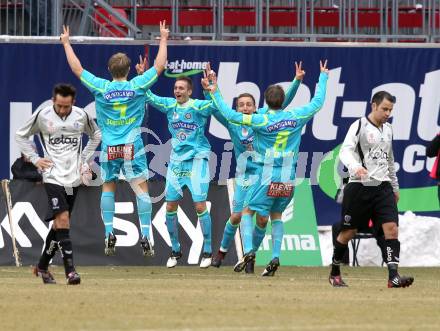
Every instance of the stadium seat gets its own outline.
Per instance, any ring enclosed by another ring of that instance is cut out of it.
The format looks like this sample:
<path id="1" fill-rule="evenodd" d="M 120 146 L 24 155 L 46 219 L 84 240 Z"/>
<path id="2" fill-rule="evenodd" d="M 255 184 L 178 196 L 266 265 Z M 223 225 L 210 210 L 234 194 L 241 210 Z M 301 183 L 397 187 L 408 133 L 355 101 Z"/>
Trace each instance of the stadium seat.
<path id="1" fill-rule="evenodd" d="M 351 243 L 353 251 L 352 266 L 359 266 L 359 264 L 357 259 L 357 255 L 359 248 L 361 238 L 362 239 L 373 239 L 375 238 L 373 234 L 371 233 L 357 233 L 353 239 L 352 238 Z"/>
<path id="2" fill-rule="evenodd" d="M 104 37 L 124 37 L 128 34 L 128 30 L 126 26 L 116 17 L 103 8 L 100 7 L 96 9 L 95 18 L 97 25 L 98 35 Z M 114 10 L 118 12 L 124 18 L 128 19 L 127 13 L 124 9 L 114 8 Z"/>

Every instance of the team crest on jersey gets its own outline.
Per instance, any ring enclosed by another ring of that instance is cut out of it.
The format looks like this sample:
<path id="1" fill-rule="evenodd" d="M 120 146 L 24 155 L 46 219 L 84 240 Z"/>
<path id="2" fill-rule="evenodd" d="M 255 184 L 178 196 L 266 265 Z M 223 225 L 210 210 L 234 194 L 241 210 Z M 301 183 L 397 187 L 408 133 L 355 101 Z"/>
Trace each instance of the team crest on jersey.
<path id="1" fill-rule="evenodd" d="M 375 141 L 374 133 L 371 132 L 367 134 L 367 139 L 368 143 L 372 144 L 376 142 Z"/>
<path id="2" fill-rule="evenodd" d="M 242 130 L 242 136 L 244 137 L 248 136 L 249 132 L 248 129 L 243 127 Z"/>
<path id="3" fill-rule="evenodd" d="M 181 141 L 185 141 L 187 138 L 187 136 L 185 132 L 182 131 L 177 134 L 177 138 Z"/>
<path id="4" fill-rule="evenodd" d="M 190 120 L 192 117 L 191 113 L 187 113 L 184 115 L 185 119 Z"/>
<path id="5" fill-rule="evenodd" d="M 351 219 L 352 219 L 350 215 L 345 215 L 344 218 L 344 225 L 349 226 L 351 225 Z"/>
<path id="6" fill-rule="evenodd" d="M 77 121 L 75 121 L 73 125 L 74 129 L 78 130 L 80 126 L 79 122 Z"/>
<path id="7" fill-rule="evenodd" d="M 59 208 L 58 203 L 58 198 L 54 197 L 56 198 L 52 198 L 52 205 L 54 209 L 58 209 Z"/>
<path id="8" fill-rule="evenodd" d="M 172 119 L 173 118 L 175 120 L 177 120 L 179 118 L 179 114 L 176 112 L 174 112 L 173 115 Z"/>

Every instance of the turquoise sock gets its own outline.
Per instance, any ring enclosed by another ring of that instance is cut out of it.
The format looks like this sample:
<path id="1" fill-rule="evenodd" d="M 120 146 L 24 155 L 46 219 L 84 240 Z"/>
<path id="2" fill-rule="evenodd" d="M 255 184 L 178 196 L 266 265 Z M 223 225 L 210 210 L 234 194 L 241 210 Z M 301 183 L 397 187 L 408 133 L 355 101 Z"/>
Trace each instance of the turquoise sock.
<path id="1" fill-rule="evenodd" d="M 284 232 L 283 223 L 281 220 L 277 219 L 272 221 L 272 259 L 277 258 L 279 258 L 281 250 L 281 248 L 283 237 Z"/>
<path id="2" fill-rule="evenodd" d="M 266 230 L 266 228 L 262 228 L 260 227 L 256 224 L 253 231 L 252 239 L 253 251 L 256 252 L 257 252 L 261 244 L 261 243 L 265 236 Z"/>
<path id="3" fill-rule="evenodd" d="M 150 240 L 151 215 L 152 206 L 151 202 L 150 197 L 148 193 L 142 193 L 136 197 L 138 213 L 140 223 L 140 227 L 142 236 L 146 237 Z"/>
<path id="4" fill-rule="evenodd" d="M 166 212 L 166 224 L 170 237 L 173 251 L 178 252 L 180 251 L 180 246 L 178 234 L 178 224 L 177 211 L 173 211 L 175 212 Z"/>
<path id="5" fill-rule="evenodd" d="M 252 215 L 248 214 L 242 214 L 241 224 L 240 227 L 242 239 L 243 250 L 244 254 L 249 253 L 252 249 L 252 230 L 253 226 Z"/>
<path id="6" fill-rule="evenodd" d="M 113 233 L 113 218 L 115 210 L 115 197 L 114 192 L 102 192 L 101 197 L 101 214 L 105 228 L 105 237 L 107 237 L 109 233 Z"/>
<path id="7" fill-rule="evenodd" d="M 226 223 L 221 243 L 220 250 L 224 252 L 227 252 L 231 243 L 231 242 L 235 235 L 238 225 L 234 225 L 230 222 L 230 218 Z"/>
<path id="8" fill-rule="evenodd" d="M 197 213 L 200 223 L 203 235 L 204 240 L 203 251 L 205 253 L 212 253 L 211 240 L 211 219 L 210 214 L 207 209 L 205 211 L 201 213 Z"/>

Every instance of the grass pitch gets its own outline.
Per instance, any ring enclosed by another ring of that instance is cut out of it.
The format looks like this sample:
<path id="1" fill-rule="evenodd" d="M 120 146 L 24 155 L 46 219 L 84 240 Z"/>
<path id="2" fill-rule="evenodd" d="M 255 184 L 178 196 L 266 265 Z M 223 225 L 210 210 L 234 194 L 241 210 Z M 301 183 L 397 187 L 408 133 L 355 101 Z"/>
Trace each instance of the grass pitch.
<path id="1" fill-rule="evenodd" d="M 225 330 L 252 330 L 440 330 L 440 268 L 401 268 L 400 273 L 415 275 L 415 282 L 412 287 L 404 289 L 386 289 L 386 268 L 343 268 L 343 275 L 350 287 L 339 289 L 330 287 L 327 280 L 329 268 L 313 268 L 281 267 L 275 277 L 265 278 L 259 276 L 263 268 L 256 268 L 256 275 L 236 274 L 229 266 L 216 269 L 201 270 L 197 267 L 178 267 L 171 269 L 160 267 L 78 267 L 83 283 L 78 286 L 66 286 L 62 267 L 52 268 L 58 285 L 43 285 L 40 279 L 33 277 L 30 267 L 0 267 L 0 329 L 5 330 Z"/>

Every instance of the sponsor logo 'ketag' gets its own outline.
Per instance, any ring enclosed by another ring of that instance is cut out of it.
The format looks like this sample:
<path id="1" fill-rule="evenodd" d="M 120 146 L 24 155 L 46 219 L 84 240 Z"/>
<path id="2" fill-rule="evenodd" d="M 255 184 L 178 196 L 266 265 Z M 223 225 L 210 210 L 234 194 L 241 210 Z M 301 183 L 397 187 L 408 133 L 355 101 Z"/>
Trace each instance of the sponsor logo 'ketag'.
<path id="1" fill-rule="evenodd" d="M 124 145 L 108 146 L 107 149 L 108 159 L 109 161 L 117 159 L 132 160 L 134 159 L 134 145 L 132 144 L 126 144 L 128 145 Z"/>
<path id="2" fill-rule="evenodd" d="M 281 121 L 280 121 L 268 126 L 267 129 L 268 132 L 278 131 L 288 127 L 295 128 L 297 124 L 297 121 L 295 120 L 283 120 Z"/>
<path id="3" fill-rule="evenodd" d="M 133 90 L 121 90 L 119 91 L 111 91 L 104 94 L 104 97 L 107 101 L 115 99 L 126 98 L 131 99 L 134 97 L 135 93 Z"/>
<path id="4" fill-rule="evenodd" d="M 267 196 L 274 197 L 291 197 L 291 196 L 293 192 L 294 186 L 293 184 L 277 182 L 271 182 L 270 184 L 267 192 Z"/>
<path id="5" fill-rule="evenodd" d="M 73 145 L 73 147 L 76 147 L 78 144 L 78 138 L 76 137 L 69 137 L 62 135 L 59 137 L 54 137 L 50 135 L 49 136 L 49 140 L 48 140 L 50 145 L 61 145 L 59 144 Z"/>

